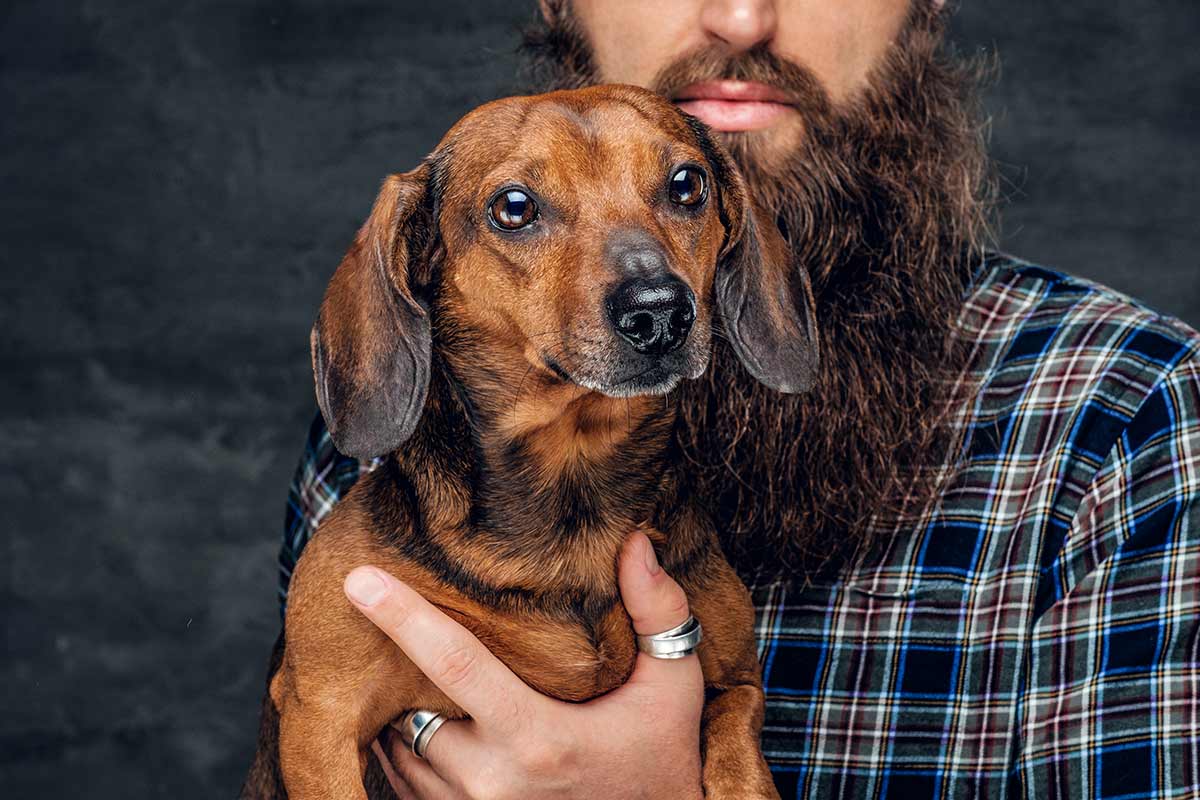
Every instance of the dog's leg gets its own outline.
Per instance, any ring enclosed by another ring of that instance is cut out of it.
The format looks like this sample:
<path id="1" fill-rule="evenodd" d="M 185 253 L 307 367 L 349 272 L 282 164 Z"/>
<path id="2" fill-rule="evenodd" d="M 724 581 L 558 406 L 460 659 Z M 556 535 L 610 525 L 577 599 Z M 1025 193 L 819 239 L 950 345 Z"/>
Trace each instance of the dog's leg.
<path id="1" fill-rule="evenodd" d="M 279 764 L 279 716 L 268 690 L 264 692 L 260 720 L 260 728 L 257 747 L 254 759 L 239 796 L 240 800 L 286 800 L 287 796 Z M 284 639 L 282 631 L 276 640 L 267 671 L 267 686 L 269 686 L 282 661 L 284 646 Z"/>
<path id="2" fill-rule="evenodd" d="M 686 584 L 692 613 L 702 624 L 705 635 L 698 651 L 705 678 L 708 697 L 702 719 L 703 782 L 707 798 L 721 800 L 778 800 L 779 796 L 760 748 L 760 739 L 764 713 L 764 697 L 753 632 L 754 612 L 749 594 L 734 571 L 718 553 L 714 553 L 701 569 L 703 590 L 693 591 Z"/>
<path id="3" fill-rule="evenodd" d="M 738 799 L 775 800 L 779 797 L 759 745 L 764 709 L 763 691 L 759 686 L 744 684 L 725 689 L 706 701 L 702 721 L 703 783 L 706 797 L 712 800 Z"/>
<path id="4" fill-rule="evenodd" d="M 325 704 L 304 703 L 294 694 L 285 689 L 281 696 L 279 739 L 280 765 L 287 782 L 287 798 L 294 800 L 368 800 L 363 780 L 368 756 L 359 745 L 355 719 L 336 708 L 329 708 L 327 713 L 323 711 Z"/>
<path id="5" fill-rule="evenodd" d="M 280 764 L 279 745 L 280 716 L 269 691 L 269 686 L 282 661 L 284 645 L 282 632 L 274 647 L 268 669 L 267 681 L 268 687 L 263 699 L 258 743 L 253 762 L 239 796 L 239 800 L 287 800 L 287 793 Z M 372 800 L 397 800 L 395 794 L 376 758 L 368 757 L 364 783 L 367 795 Z"/>
<path id="6" fill-rule="evenodd" d="M 456 718 L 463 714 L 395 648 L 384 649 L 373 659 L 349 656 L 350 647 L 322 648 L 322 652 L 336 652 L 359 665 L 356 670 L 312 670 L 293 659 L 286 659 L 272 683 L 270 694 L 279 712 L 279 748 L 280 768 L 290 800 L 363 800 L 394 797 L 370 748 L 386 725 L 410 708 L 427 708 Z"/>

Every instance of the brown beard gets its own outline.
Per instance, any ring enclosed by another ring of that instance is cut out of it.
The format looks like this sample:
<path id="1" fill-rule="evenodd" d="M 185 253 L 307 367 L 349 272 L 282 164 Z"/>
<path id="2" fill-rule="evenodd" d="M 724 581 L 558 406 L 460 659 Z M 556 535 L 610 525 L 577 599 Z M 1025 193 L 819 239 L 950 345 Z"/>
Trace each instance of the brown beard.
<path id="1" fill-rule="evenodd" d="M 666 95 L 692 82 L 723 77 L 761 81 L 788 91 L 805 124 L 801 145 L 784 158 L 767 159 L 749 134 L 721 134 L 761 208 L 776 210 L 798 266 L 809 269 L 822 339 L 821 366 L 816 389 L 803 396 L 781 396 L 750 379 L 725 342 L 715 342 L 712 366 L 704 378 L 683 384 L 679 437 L 698 496 L 709 499 L 728 556 L 745 578 L 759 582 L 779 577 L 802 581 L 879 552 L 895 532 L 924 512 L 954 470 L 961 432 L 953 422 L 974 388 L 965 380 L 968 351 L 954 325 L 987 236 L 994 192 L 990 164 L 984 152 L 977 98 L 980 70 L 949 53 L 944 44 L 945 15 L 926 0 L 916 0 L 903 31 L 863 92 L 851 101 L 834 107 L 811 72 L 762 49 L 735 54 L 709 48 L 688 54 L 661 72 L 653 88 Z M 559 3 L 548 20 L 527 31 L 524 45 L 540 88 L 578 87 L 598 82 L 587 44 L 566 4 Z"/>

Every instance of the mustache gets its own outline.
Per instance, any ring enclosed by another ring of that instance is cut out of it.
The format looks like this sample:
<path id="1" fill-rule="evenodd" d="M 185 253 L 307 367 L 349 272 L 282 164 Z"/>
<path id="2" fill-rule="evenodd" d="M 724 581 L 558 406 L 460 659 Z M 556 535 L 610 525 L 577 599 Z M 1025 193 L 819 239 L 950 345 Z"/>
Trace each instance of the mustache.
<path id="1" fill-rule="evenodd" d="M 685 87 L 697 83 L 716 80 L 731 80 L 762 83 L 782 92 L 791 106 L 803 114 L 824 116 L 830 112 L 832 105 L 828 94 L 816 76 L 807 68 L 772 52 L 764 47 L 733 53 L 721 46 L 709 45 L 690 51 L 659 70 L 650 84 L 651 90 L 673 100 Z"/>

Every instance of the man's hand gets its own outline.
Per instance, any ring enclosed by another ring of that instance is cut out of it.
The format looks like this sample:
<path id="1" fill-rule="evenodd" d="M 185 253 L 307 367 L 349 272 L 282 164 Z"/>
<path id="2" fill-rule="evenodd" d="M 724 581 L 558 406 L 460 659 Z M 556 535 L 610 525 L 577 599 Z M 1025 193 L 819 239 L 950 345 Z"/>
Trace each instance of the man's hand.
<path id="1" fill-rule="evenodd" d="M 344 589 L 353 603 L 397 644 L 428 677 L 472 719 L 446 722 L 431 738 L 423 761 L 415 756 L 392 734 L 374 749 L 400 798 L 426 800 L 538 800 L 542 798 L 701 798 L 699 729 L 704 697 L 702 672 L 696 655 L 676 660 L 658 660 L 639 652 L 632 676 L 624 686 L 590 702 L 572 705 L 533 691 L 467 631 L 404 584 L 374 567 L 360 567 L 348 575 Z M 622 599 L 638 634 L 658 633 L 683 623 L 689 615 L 685 593 L 659 567 L 648 539 L 638 532 L 626 542 L 619 560 L 619 583 Z"/>

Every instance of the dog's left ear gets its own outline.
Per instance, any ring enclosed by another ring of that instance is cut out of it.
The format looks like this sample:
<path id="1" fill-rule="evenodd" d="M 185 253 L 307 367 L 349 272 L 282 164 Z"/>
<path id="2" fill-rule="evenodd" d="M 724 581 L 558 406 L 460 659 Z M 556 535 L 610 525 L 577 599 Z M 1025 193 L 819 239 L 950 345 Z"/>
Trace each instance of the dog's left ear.
<path id="1" fill-rule="evenodd" d="M 394 451 L 411 435 L 421 415 L 426 399 L 430 375 L 432 334 L 428 306 L 420 297 L 420 283 L 428 281 L 428 252 L 436 230 L 429 186 L 429 166 L 423 165 L 407 173 L 387 176 L 371 211 L 330 282 L 310 338 L 317 400 L 337 450 L 358 458 L 369 458 Z"/>
<path id="2" fill-rule="evenodd" d="M 803 265 L 791 263 L 789 249 L 772 218 L 754 207 L 741 174 L 725 150 L 698 119 L 685 115 L 712 169 L 721 217 L 727 234 L 715 277 L 715 299 L 733 349 L 747 370 L 762 384 L 786 394 L 808 391 L 816 380 L 819 351 L 819 341 L 809 275 Z"/>

